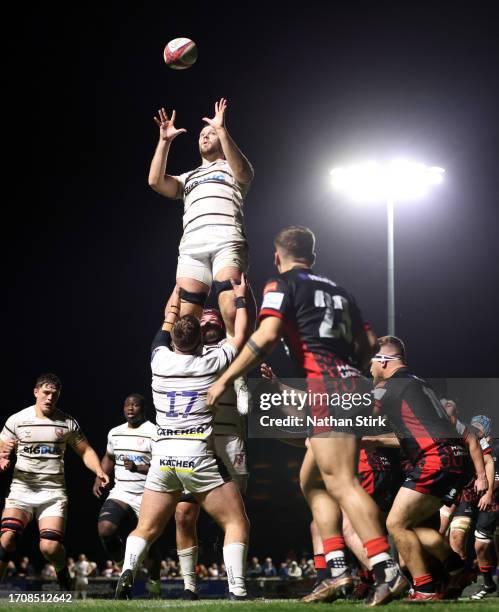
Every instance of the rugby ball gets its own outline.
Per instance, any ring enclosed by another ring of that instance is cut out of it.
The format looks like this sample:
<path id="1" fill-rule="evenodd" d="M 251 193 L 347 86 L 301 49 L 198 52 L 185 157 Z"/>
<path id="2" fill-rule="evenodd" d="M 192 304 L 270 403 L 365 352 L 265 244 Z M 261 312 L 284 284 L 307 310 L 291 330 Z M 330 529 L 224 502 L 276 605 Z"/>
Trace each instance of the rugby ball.
<path id="1" fill-rule="evenodd" d="M 183 70 L 189 68 L 196 62 L 198 56 L 197 45 L 190 39 L 181 37 L 171 40 L 166 46 L 164 50 L 164 62 L 171 68 L 177 70 Z"/>

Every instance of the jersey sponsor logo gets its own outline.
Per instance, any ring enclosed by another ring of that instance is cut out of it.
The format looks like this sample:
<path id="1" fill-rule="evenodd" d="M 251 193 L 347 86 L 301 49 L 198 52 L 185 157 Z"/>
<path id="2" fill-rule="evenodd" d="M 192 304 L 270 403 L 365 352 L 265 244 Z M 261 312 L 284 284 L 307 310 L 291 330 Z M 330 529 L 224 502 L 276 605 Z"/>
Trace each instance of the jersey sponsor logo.
<path id="1" fill-rule="evenodd" d="M 264 295 L 269 292 L 275 292 L 278 288 L 278 283 L 277 281 L 273 281 L 273 282 L 266 283 L 268 284 L 264 287 L 263 293 Z"/>
<path id="2" fill-rule="evenodd" d="M 29 454 L 38 454 L 42 455 L 49 454 L 58 454 L 56 448 L 46 445 L 32 445 L 23 447 L 23 452 Z"/>
<path id="3" fill-rule="evenodd" d="M 284 293 L 278 292 L 269 292 L 264 295 L 264 297 L 261 308 L 269 308 L 279 310 L 282 304 L 284 297 Z"/>
<path id="4" fill-rule="evenodd" d="M 184 189 L 184 196 L 187 196 L 194 188 L 203 183 L 208 181 L 215 180 L 221 181 L 225 182 L 225 178 L 223 174 L 213 174 L 193 181 L 191 184 Z"/>
<path id="5" fill-rule="evenodd" d="M 200 426 L 196 427 L 182 429 L 160 428 L 158 427 L 156 433 L 158 437 L 169 437 L 186 435 L 190 435 L 203 434 L 206 430 L 205 426 Z"/>
<path id="6" fill-rule="evenodd" d="M 121 461 L 129 460 L 134 462 L 137 463 L 145 463 L 145 459 L 142 455 L 138 455 L 129 453 L 123 453 L 116 456 L 116 460 Z"/>
<path id="7" fill-rule="evenodd" d="M 321 276 L 308 273 L 301 273 L 300 272 L 299 277 L 304 280 L 311 280 L 325 283 L 330 285 L 331 286 L 335 287 L 338 285 L 326 277 Z"/>
<path id="8" fill-rule="evenodd" d="M 195 465 L 194 461 L 184 460 L 176 458 L 169 457 L 165 458 L 161 458 L 158 464 L 162 467 L 183 468 L 187 468 L 194 469 Z"/>

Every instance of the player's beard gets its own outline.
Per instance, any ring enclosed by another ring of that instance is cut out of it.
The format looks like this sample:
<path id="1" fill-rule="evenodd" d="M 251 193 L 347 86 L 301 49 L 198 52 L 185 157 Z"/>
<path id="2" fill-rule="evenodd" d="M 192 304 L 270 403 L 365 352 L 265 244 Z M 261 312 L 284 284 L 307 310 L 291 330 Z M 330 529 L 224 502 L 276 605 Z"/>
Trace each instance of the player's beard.
<path id="1" fill-rule="evenodd" d="M 223 152 L 220 146 L 216 143 L 212 143 L 209 147 L 203 150 L 200 146 L 199 151 L 201 158 L 210 162 L 222 157 L 224 157 Z"/>
<path id="2" fill-rule="evenodd" d="M 218 327 L 207 325 L 203 332 L 203 343 L 208 345 L 212 344 L 216 344 L 222 340 L 224 336 L 222 330 Z"/>

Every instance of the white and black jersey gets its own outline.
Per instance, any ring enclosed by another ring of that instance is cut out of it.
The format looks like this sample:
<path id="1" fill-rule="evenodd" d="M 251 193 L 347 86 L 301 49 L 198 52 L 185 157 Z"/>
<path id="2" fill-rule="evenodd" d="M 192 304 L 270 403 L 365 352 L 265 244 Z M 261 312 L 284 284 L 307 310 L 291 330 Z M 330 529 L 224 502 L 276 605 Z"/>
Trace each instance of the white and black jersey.
<path id="1" fill-rule="evenodd" d="M 75 419 L 59 409 L 55 410 L 51 417 L 37 417 L 34 405 L 13 414 L 8 418 L 2 431 L 0 437 L 3 441 L 12 440 L 17 440 L 16 462 L 12 484 L 19 487 L 37 490 L 44 489 L 64 489 L 65 485 L 64 472 L 64 456 L 67 444 L 74 447 L 85 439 L 84 435 Z"/>
<path id="2" fill-rule="evenodd" d="M 115 464 L 114 475 L 115 485 L 113 490 L 142 496 L 146 478 L 146 474 L 125 470 L 124 461 L 128 459 L 138 465 L 150 465 L 152 450 L 152 439 L 157 431 L 155 425 L 148 420 L 137 427 L 130 427 L 126 422 L 109 430 L 106 453 L 113 459 Z"/>
<path id="3" fill-rule="evenodd" d="M 227 161 L 221 159 L 211 163 L 204 164 L 193 170 L 174 177 L 180 182 L 178 198 L 184 200 L 184 210 L 183 221 L 184 237 L 194 231 L 206 225 L 212 225 L 232 227 L 235 240 L 245 240 L 243 210 L 243 200 L 249 188 L 249 184 L 242 184 L 237 181 Z"/>
<path id="4" fill-rule="evenodd" d="M 212 450 L 213 412 L 206 404 L 207 392 L 210 387 L 235 358 L 237 353 L 236 349 L 230 342 L 223 342 L 207 354 L 185 355 L 175 353 L 166 346 L 156 346 L 153 351 L 151 364 L 152 372 L 152 390 L 156 415 L 157 429 L 153 453 L 159 452 L 164 447 L 169 455 L 202 455 Z M 163 441 L 165 445 L 159 446 Z"/>

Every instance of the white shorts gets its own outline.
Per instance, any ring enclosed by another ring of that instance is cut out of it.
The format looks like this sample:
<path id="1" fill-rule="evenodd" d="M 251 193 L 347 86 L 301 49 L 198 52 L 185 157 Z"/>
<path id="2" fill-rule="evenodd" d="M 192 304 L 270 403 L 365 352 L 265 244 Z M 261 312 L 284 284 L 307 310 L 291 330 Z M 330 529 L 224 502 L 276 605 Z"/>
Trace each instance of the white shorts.
<path id="1" fill-rule="evenodd" d="M 142 494 L 134 494 L 127 492 L 118 490 L 116 486 L 110 491 L 107 499 L 114 499 L 125 503 L 132 508 L 137 517 L 139 516 L 140 509 L 142 498 Z"/>
<path id="2" fill-rule="evenodd" d="M 215 435 L 214 437 L 216 454 L 224 463 L 232 479 L 238 486 L 242 493 L 246 493 L 247 482 L 248 476 L 247 463 L 246 446 L 244 438 L 239 436 L 223 435 Z"/>
<path id="3" fill-rule="evenodd" d="M 248 246 L 245 239 L 237 236 L 233 228 L 221 226 L 205 226 L 182 237 L 179 248 L 179 253 L 176 277 L 183 277 L 197 280 L 211 287 L 212 282 L 220 270 L 226 267 L 234 267 L 245 273 L 248 267 Z"/>
<path id="4" fill-rule="evenodd" d="M 30 520 L 34 517 L 39 520 L 48 517 L 61 517 L 66 521 L 68 500 L 65 490 L 61 489 L 32 490 L 17 486 L 13 484 L 5 501 L 5 509 L 15 508 L 25 512 L 30 516 Z"/>
<path id="5" fill-rule="evenodd" d="M 153 455 L 144 488 L 160 492 L 174 492 L 203 493 L 230 481 L 231 477 L 222 461 L 214 455 L 206 455 L 194 457 L 178 457 Z"/>

